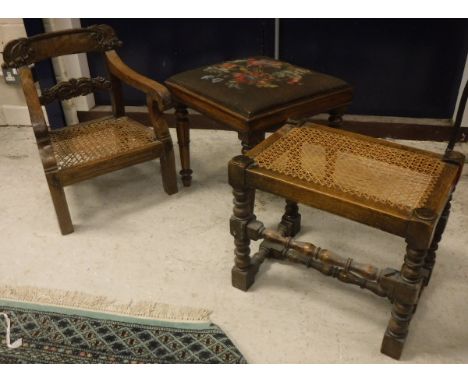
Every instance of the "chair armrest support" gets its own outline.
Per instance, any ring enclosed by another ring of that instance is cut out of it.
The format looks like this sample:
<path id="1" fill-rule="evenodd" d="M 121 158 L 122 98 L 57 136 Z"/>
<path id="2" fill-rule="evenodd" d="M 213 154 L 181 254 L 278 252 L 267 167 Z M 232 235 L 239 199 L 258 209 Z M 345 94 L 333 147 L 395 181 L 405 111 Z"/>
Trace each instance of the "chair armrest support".
<path id="1" fill-rule="evenodd" d="M 108 64 L 108 67 L 111 73 L 122 81 L 131 86 L 145 93 L 156 101 L 160 110 L 162 111 L 167 109 L 172 105 L 171 96 L 169 90 L 161 84 L 147 77 L 140 74 L 132 69 L 123 62 L 114 50 L 112 50 L 105 53 Z"/>
<path id="2" fill-rule="evenodd" d="M 163 111 L 161 111 L 156 101 L 149 95 L 147 95 L 147 104 L 150 121 L 152 126 L 154 130 L 156 139 L 160 141 L 165 145 L 169 145 L 169 148 L 172 148 L 172 141 L 168 126 L 166 120 L 165 120 Z"/>

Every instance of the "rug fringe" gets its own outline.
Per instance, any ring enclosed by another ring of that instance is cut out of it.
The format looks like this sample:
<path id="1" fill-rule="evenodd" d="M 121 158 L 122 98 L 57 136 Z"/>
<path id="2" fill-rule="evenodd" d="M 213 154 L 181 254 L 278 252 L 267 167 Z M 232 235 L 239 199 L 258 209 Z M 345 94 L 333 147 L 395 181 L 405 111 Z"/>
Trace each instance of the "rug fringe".
<path id="1" fill-rule="evenodd" d="M 166 304 L 144 301 L 131 301 L 126 304 L 119 303 L 106 297 L 93 295 L 81 292 L 73 291 L 63 291 L 55 289 L 40 288 L 25 286 L 15 287 L 0 285 L 0 299 L 16 301 L 27 303 L 58 306 L 63 308 L 80 309 L 110 313 L 159 320 L 183 322 L 209 322 L 211 311 L 204 309 L 170 305 Z"/>

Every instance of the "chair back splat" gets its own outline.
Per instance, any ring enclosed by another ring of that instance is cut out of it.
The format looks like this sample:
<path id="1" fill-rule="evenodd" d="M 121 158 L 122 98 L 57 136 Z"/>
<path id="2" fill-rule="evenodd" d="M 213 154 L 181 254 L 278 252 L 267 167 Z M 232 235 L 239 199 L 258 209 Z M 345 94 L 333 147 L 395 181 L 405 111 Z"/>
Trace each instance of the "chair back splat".
<path id="1" fill-rule="evenodd" d="M 104 52 L 120 47 L 122 43 L 117 37 L 114 30 L 109 25 L 95 25 L 84 29 L 73 29 L 41 34 L 32 37 L 13 40 L 6 45 L 3 53 L 4 61 L 2 66 L 12 68 L 19 68 L 26 98 L 33 98 L 38 97 L 40 105 L 46 105 L 56 100 L 62 101 L 72 98 L 89 94 L 97 90 L 111 91 L 111 97 L 115 97 L 112 80 L 103 77 L 89 78 L 83 77 L 77 79 L 73 78 L 66 81 L 62 81 L 50 88 L 41 90 L 40 96 L 34 86 L 25 88 L 24 83 L 25 78 L 30 76 L 27 72 L 31 70 L 28 66 L 50 58 L 66 55 L 83 53 Z M 116 85 L 116 91 L 120 90 Z"/>

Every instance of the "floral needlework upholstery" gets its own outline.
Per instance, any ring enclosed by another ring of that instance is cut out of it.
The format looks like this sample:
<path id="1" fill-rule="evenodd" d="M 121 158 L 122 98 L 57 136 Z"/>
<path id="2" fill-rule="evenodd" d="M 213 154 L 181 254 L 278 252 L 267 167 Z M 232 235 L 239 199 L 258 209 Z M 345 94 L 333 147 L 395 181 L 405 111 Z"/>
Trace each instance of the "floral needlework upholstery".
<path id="1" fill-rule="evenodd" d="M 305 101 L 319 99 L 351 88 L 346 82 L 338 78 L 285 62 L 266 57 L 252 57 L 218 63 L 190 70 L 175 75 L 164 81 L 170 90 L 177 90 L 195 96 L 204 98 L 229 111 L 247 119 L 252 118 L 279 108 L 290 106 Z"/>
<path id="2" fill-rule="evenodd" d="M 226 62 L 206 67 L 203 71 L 207 73 L 200 78 L 210 81 L 213 83 L 223 82 L 227 87 L 240 89 L 244 86 L 255 86 L 261 88 L 278 88 L 281 84 L 296 85 L 302 85 L 302 78 L 306 75 L 311 74 L 310 70 L 297 67 L 287 63 L 266 58 L 250 58 Z"/>

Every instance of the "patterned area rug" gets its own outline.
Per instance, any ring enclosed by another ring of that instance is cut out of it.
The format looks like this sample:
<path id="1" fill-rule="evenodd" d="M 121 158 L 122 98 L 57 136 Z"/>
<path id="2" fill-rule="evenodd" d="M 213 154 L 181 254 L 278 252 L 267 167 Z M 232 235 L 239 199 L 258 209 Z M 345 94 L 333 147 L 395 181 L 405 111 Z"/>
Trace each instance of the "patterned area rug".
<path id="1" fill-rule="evenodd" d="M 116 313 L 116 305 L 112 305 L 113 309 L 109 309 L 110 304 L 106 301 L 107 311 L 94 311 L 89 309 L 89 297 L 85 309 L 60 305 L 48 305 L 8 299 L 3 299 L 4 293 L 0 297 L 0 312 L 6 313 L 11 322 L 11 343 L 22 338 L 22 345 L 15 349 L 8 348 L 6 343 L 7 323 L 1 316 L 0 334 L 2 341 L 0 345 L 0 363 L 245 363 L 243 356 L 222 330 L 214 324 L 202 319 L 178 321 L 159 320 L 153 319 L 162 312 L 149 309 L 142 315 L 142 304 L 126 308 L 126 313 Z M 162 316 L 168 316 L 169 311 L 165 305 Z M 63 296 L 52 300 L 64 300 Z M 134 315 L 129 315 L 129 311 L 134 310 Z M 43 294 L 41 300 L 47 300 Z"/>

